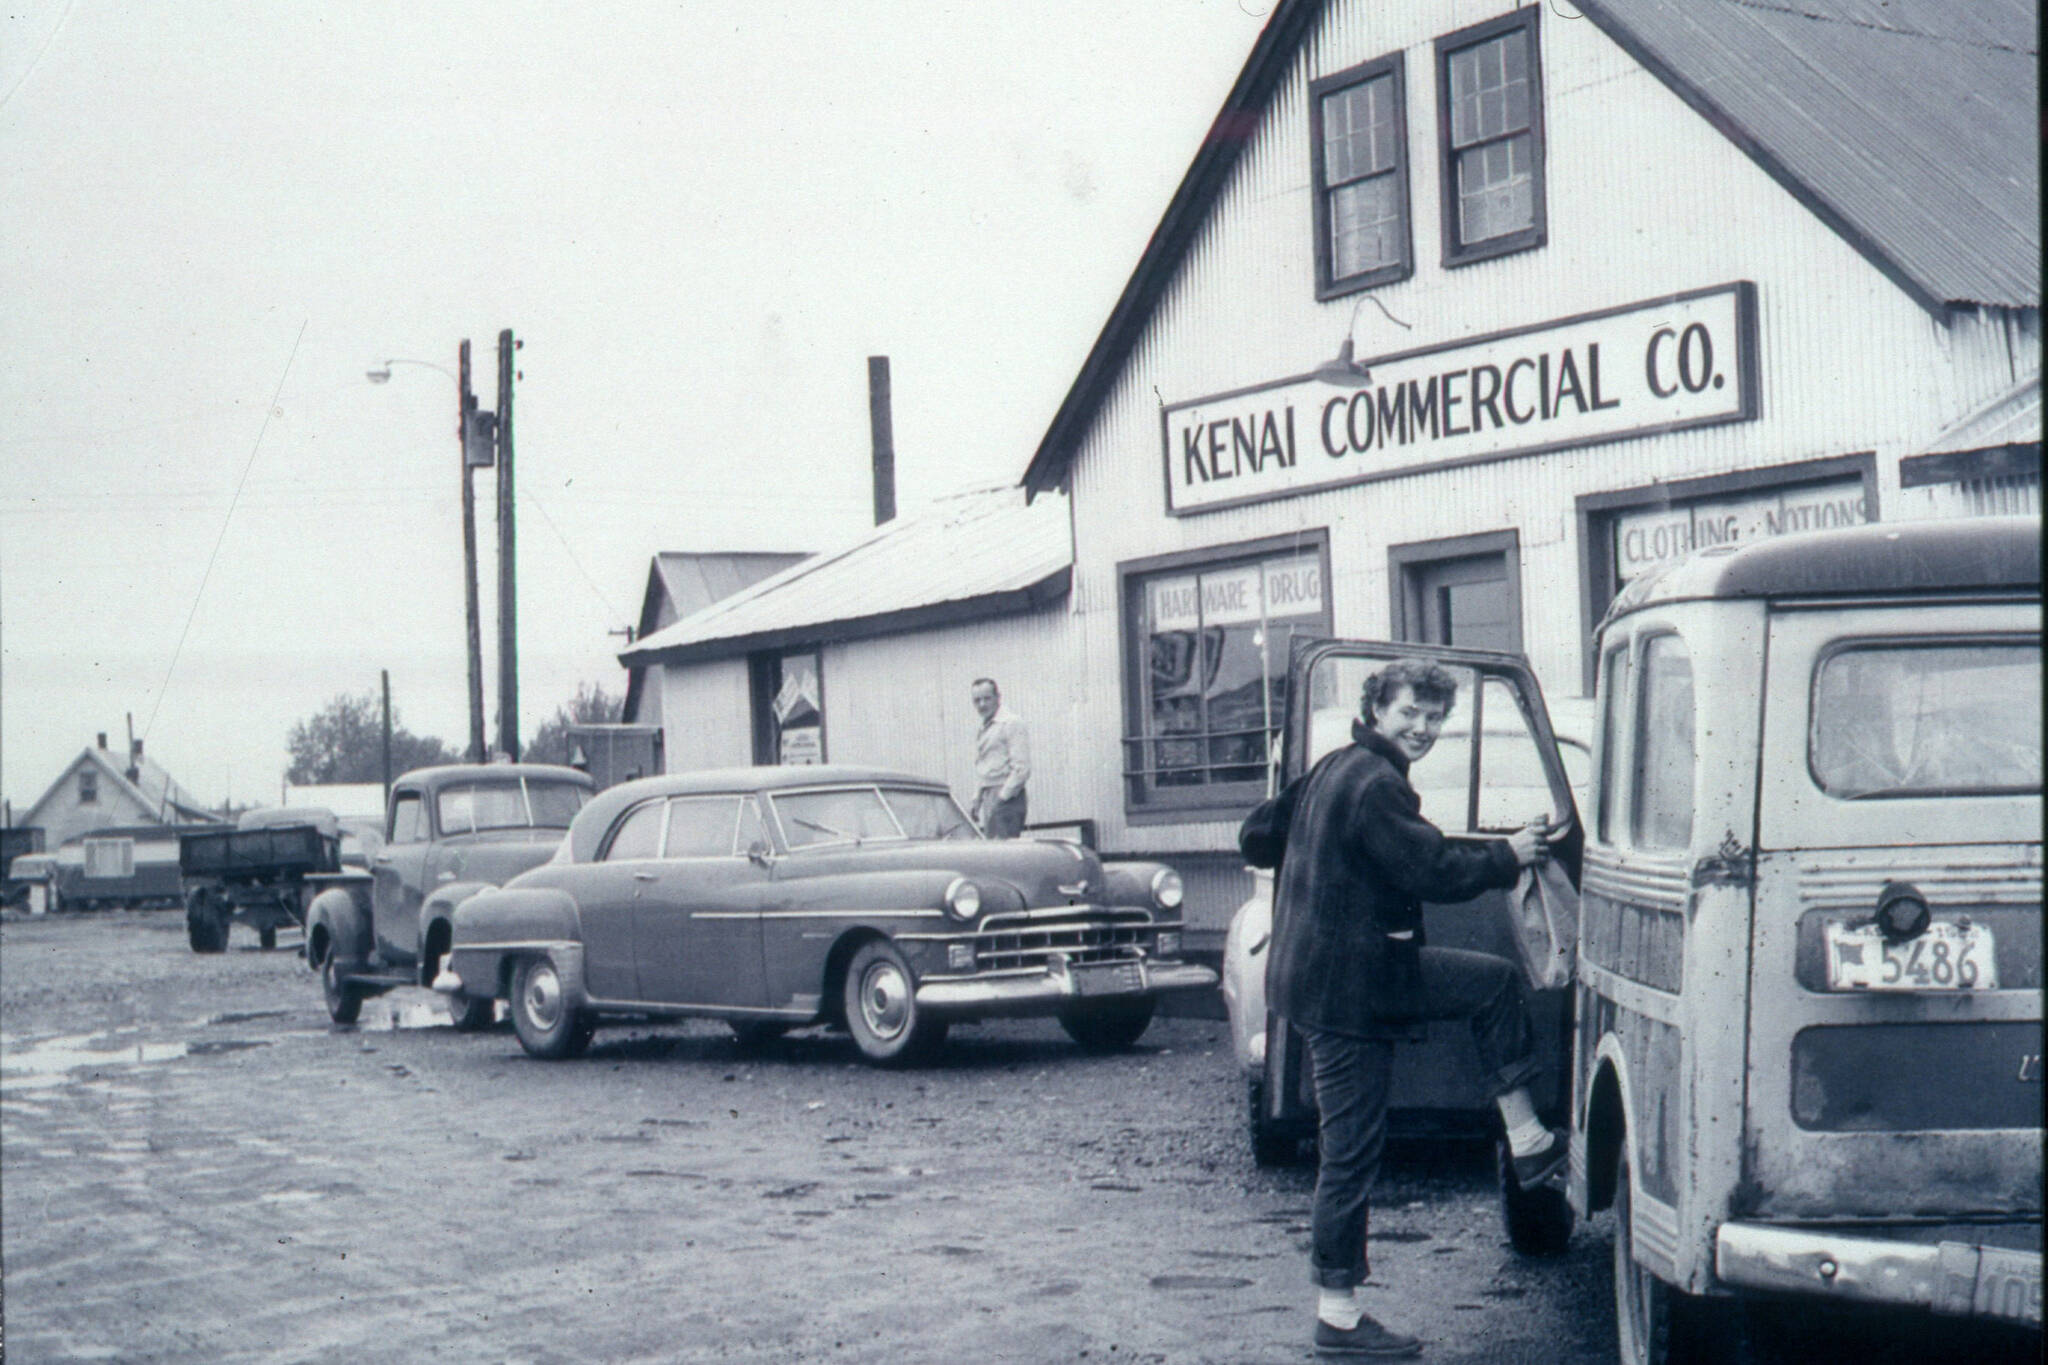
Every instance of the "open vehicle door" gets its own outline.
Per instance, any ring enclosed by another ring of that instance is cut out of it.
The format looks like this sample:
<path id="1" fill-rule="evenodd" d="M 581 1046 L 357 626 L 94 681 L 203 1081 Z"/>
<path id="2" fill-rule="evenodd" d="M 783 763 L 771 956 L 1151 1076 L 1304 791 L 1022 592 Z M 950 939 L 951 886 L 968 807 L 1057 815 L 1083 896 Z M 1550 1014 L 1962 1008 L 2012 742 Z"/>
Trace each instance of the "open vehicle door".
<path id="1" fill-rule="evenodd" d="M 1525 658 L 1515 654 L 1426 644 L 1349 641 L 1302 642 L 1290 662 L 1282 749 L 1276 789 L 1305 772 L 1323 755 L 1349 742 L 1367 678 L 1395 659 L 1422 659 L 1442 665 L 1458 679 L 1458 694 L 1435 748 L 1409 772 L 1425 817 L 1453 836 L 1505 836 L 1540 815 L 1550 822 L 1554 855 L 1576 889 L 1584 840 L 1572 787 L 1539 686 Z M 1405 1045 L 1397 1049 L 1390 1104 L 1397 1132 L 1484 1134 L 1498 1129 L 1496 1114 L 1486 1094 L 1468 1024 L 1456 1019 L 1394 1029 Z M 1303 1040 L 1284 1020 L 1268 1015 L 1263 1081 L 1254 1089 L 1253 1142 L 1262 1148 L 1315 1136 L 1316 1109 Z M 1429 945 L 1485 952 L 1520 962 L 1505 891 L 1490 891 L 1468 902 L 1424 905 L 1424 934 Z M 1572 992 L 1566 988 L 1530 992 L 1529 1003 L 1539 1056 L 1550 1063 L 1530 1090 L 1546 1123 L 1563 1123 L 1569 1096 Z M 1570 1213 L 1558 1189 L 1521 1192 L 1504 1173 L 1504 1207 L 1512 1240 L 1524 1251 L 1560 1250 L 1570 1231 Z"/>

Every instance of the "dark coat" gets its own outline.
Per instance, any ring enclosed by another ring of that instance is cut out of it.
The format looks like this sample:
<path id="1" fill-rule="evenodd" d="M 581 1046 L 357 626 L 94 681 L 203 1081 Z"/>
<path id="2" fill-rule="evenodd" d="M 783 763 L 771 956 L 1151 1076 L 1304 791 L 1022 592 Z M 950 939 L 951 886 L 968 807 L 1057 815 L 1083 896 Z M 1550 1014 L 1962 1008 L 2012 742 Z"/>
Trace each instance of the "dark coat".
<path id="1" fill-rule="evenodd" d="M 1396 747 L 1361 722 L 1353 722 L 1354 743 L 1320 762 L 1296 794 L 1283 859 L 1275 880 L 1272 944 L 1266 973 L 1269 1008 L 1299 1026 L 1371 1037 L 1381 1026 L 1415 1019 L 1421 1010 L 1417 955 L 1423 943 L 1421 902 L 1453 903 L 1515 884 L 1519 869 L 1506 841 L 1449 838 L 1421 815 L 1419 799 L 1407 778 L 1408 761 Z"/>

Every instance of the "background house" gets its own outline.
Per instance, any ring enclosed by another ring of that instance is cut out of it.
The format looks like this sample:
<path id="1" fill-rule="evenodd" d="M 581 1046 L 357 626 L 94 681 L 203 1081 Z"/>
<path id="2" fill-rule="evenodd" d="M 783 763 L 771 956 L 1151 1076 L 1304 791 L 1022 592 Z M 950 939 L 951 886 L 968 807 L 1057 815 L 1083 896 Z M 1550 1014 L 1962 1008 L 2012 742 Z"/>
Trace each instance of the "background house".
<path id="1" fill-rule="evenodd" d="M 126 764 L 115 758 L 107 747 L 107 734 L 99 733 L 96 745 L 82 751 L 16 823 L 44 830 L 44 847 L 52 850 L 75 838 L 113 828 L 218 822 L 221 816 L 208 808 L 144 753 L 141 740 L 134 741 Z"/>

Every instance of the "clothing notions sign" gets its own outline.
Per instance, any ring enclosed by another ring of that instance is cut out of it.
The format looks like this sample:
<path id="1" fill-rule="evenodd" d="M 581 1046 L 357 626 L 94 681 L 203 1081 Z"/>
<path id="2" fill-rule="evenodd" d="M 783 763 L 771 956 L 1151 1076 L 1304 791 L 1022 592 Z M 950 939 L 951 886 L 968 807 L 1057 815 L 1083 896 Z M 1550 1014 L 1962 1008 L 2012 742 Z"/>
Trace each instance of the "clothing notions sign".
<path id="1" fill-rule="evenodd" d="M 1705 425 L 1755 419 L 1758 409 L 1756 286 L 1744 281 L 1367 360 L 1368 381 L 1354 390 L 1304 375 L 1166 407 L 1162 413 L 1168 511 L 1182 515 L 1439 468 L 1493 461 Z"/>

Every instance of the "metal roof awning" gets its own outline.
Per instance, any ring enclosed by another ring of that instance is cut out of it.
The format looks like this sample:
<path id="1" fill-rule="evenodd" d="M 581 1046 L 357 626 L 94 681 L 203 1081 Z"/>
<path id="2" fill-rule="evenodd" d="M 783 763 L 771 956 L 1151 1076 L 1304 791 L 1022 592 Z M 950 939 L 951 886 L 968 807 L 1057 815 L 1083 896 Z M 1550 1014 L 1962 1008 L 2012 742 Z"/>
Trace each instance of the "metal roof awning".
<path id="1" fill-rule="evenodd" d="M 1065 497 L 1051 496 L 1028 502 L 1021 488 L 1005 486 L 942 498 L 921 514 L 889 521 L 840 551 L 811 556 L 644 638 L 618 653 L 623 667 L 729 658 L 757 650 L 872 636 L 1030 610 L 1063 599 L 1071 581 L 1072 545 Z"/>
<path id="2" fill-rule="evenodd" d="M 2042 428 L 2040 375 L 2036 373 L 1943 431 L 1926 448 L 1900 460 L 1900 482 L 1904 489 L 1957 481 L 2020 476 L 2040 477 Z"/>

